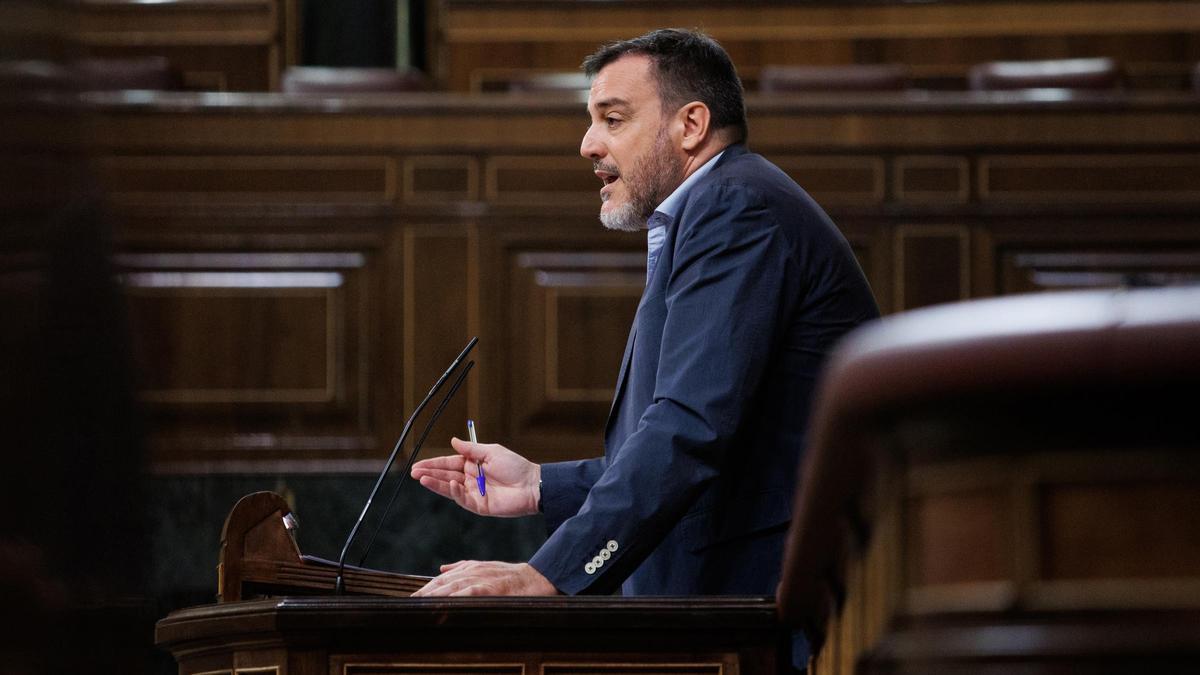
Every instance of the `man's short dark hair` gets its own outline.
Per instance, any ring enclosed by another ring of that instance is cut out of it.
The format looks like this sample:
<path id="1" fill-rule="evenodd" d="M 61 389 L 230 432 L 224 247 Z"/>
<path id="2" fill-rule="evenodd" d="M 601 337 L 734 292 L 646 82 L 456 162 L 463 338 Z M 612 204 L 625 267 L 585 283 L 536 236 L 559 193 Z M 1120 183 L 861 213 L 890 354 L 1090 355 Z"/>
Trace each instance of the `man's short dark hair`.
<path id="1" fill-rule="evenodd" d="M 730 129 L 732 142 L 743 142 L 748 135 L 742 85 L 730 57 L 716 41 L 701 32 L 678 29 L 660 29 L 632 39 L 606 44 L 584 60 L 582 68 L 589 77 L 595 77 L 604 67 L 628 54 L 643 54 L 651 58 L 656 68 L 660 100 L 665 110 L 673 110 L 692 101 L 699 101 L 707 105 L 711 113 L 711 124 L 714 129 Z"/>

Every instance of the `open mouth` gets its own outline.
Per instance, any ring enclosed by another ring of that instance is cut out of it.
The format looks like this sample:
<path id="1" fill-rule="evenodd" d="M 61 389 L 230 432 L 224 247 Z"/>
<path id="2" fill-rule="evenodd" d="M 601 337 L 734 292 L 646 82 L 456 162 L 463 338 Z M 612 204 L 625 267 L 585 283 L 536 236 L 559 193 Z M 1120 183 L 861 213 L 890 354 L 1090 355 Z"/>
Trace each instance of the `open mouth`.
<path id="1" fill-rule="evenodd" d="M 601 201 L 606 203 L 611 196 L 611 186 L 619 180 L 620 176 L 615 167 L 602 167 L 598 164 L 594 171 L 595 175 L 602 181 L 603 185 L 600 191 Z"/>
<path id="2" fill-rule="evenodd" d="M 598 163 L 594 165 L 594 173 L 602 182 L 606 186 L 610 185 L 615 182 L 621 177 L 615 166 L 603 165 Z"/>

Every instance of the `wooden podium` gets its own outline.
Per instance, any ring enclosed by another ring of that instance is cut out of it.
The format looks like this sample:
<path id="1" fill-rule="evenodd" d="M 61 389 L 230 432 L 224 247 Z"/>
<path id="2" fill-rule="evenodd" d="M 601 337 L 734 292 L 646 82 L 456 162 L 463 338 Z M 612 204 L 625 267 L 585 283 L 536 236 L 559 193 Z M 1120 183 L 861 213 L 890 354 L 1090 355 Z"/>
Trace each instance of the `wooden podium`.
<path id="1" fill-rule="evenodd" d="M 333 597 L 336 564 L 301 554 L 292 535 L 294 521 L 284 498 L 264 491 L 243 498 L 231 511 L 222 533 L 218 603 L 175 612 L 157 624 L 156 643 L 176 656 L 181 675 L 290 674 L 413 674 L 566 675 L 573 673 L 628 675 L 773 675 L 788 658 L 790 634 L 777 622 L 774 600 L 766 597 L 689 598 L 550 597 L 546 598 L 408 599 L 428 578 L 348 567 L 344 578 L 347 595 Z M 281 597 L 249 600 L 260 593 Z"/>
<path id="2" fill-rule="evenodd" d="M 777 673 L 776 655 L 783 645 L 774 603 L 770 598 L 633 598 L 587 597 L 426 599 L 340 596 L 336 597 L 294 597 L 214 604 L 173 613 L 157 625 L 157 644 L 175 654 L 181 675 L 255 674 L 290 675 L 325 673 L 344 675 L 424 674 L 453 675 L 565 675 L 579 673 L 625 675 L 764 675 Z"/>

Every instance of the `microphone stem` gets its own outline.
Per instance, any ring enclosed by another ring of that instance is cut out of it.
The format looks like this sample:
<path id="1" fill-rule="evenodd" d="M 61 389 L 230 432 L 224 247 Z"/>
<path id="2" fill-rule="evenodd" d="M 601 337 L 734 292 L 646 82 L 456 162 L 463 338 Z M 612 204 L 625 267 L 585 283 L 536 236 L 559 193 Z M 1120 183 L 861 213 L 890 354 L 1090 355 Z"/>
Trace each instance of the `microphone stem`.
<path id="1" fill-rule="evenodd" d="M 408 418 L 381 473 L 375 483 L 367 499 L 363 509 L 346 540 L 338 560 L 338 572 L 335 581 L 335 593 L 340 595 L 344 593 L 344 579 L 345 561 L 349 548 L 358 532 L 374 498 L 377 494 L 388 472 L 394 463 L 417 417 L 441 388 L 452 373 L 461 363 L 478 342 L 478 337 L 473 337 L 466 346 L 437 381 Z"/>
<path id="2" fill-rule="evenodd" d="M 409 477 L 411 468 L 427 437 L 449 402 L 463 383 L 474 365 L 474 361 L 469 361 L 457 378 L 432 414 L 418 439 L 394 488 L 388 503 L 358 564 L 362 566 L 373 547 L 379 533 L 390 512 L 402 486 Z"/>

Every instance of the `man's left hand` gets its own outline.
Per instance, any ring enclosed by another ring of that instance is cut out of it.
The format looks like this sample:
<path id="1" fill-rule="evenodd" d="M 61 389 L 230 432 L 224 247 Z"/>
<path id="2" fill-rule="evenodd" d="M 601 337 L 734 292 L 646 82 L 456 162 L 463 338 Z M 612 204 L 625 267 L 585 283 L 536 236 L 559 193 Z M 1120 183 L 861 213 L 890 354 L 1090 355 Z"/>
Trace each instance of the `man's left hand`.
<path id="1" fill-rule="evenodd" d="M 441 574 L 433 579 L 417 592 L 413 593 L 413 597 L 454 596 L 542 596 L 557 595 L 558 591 L 542 574 L 526 563 L 510 563 L 491 561 L 461 561 L 440 566 Z"/>

